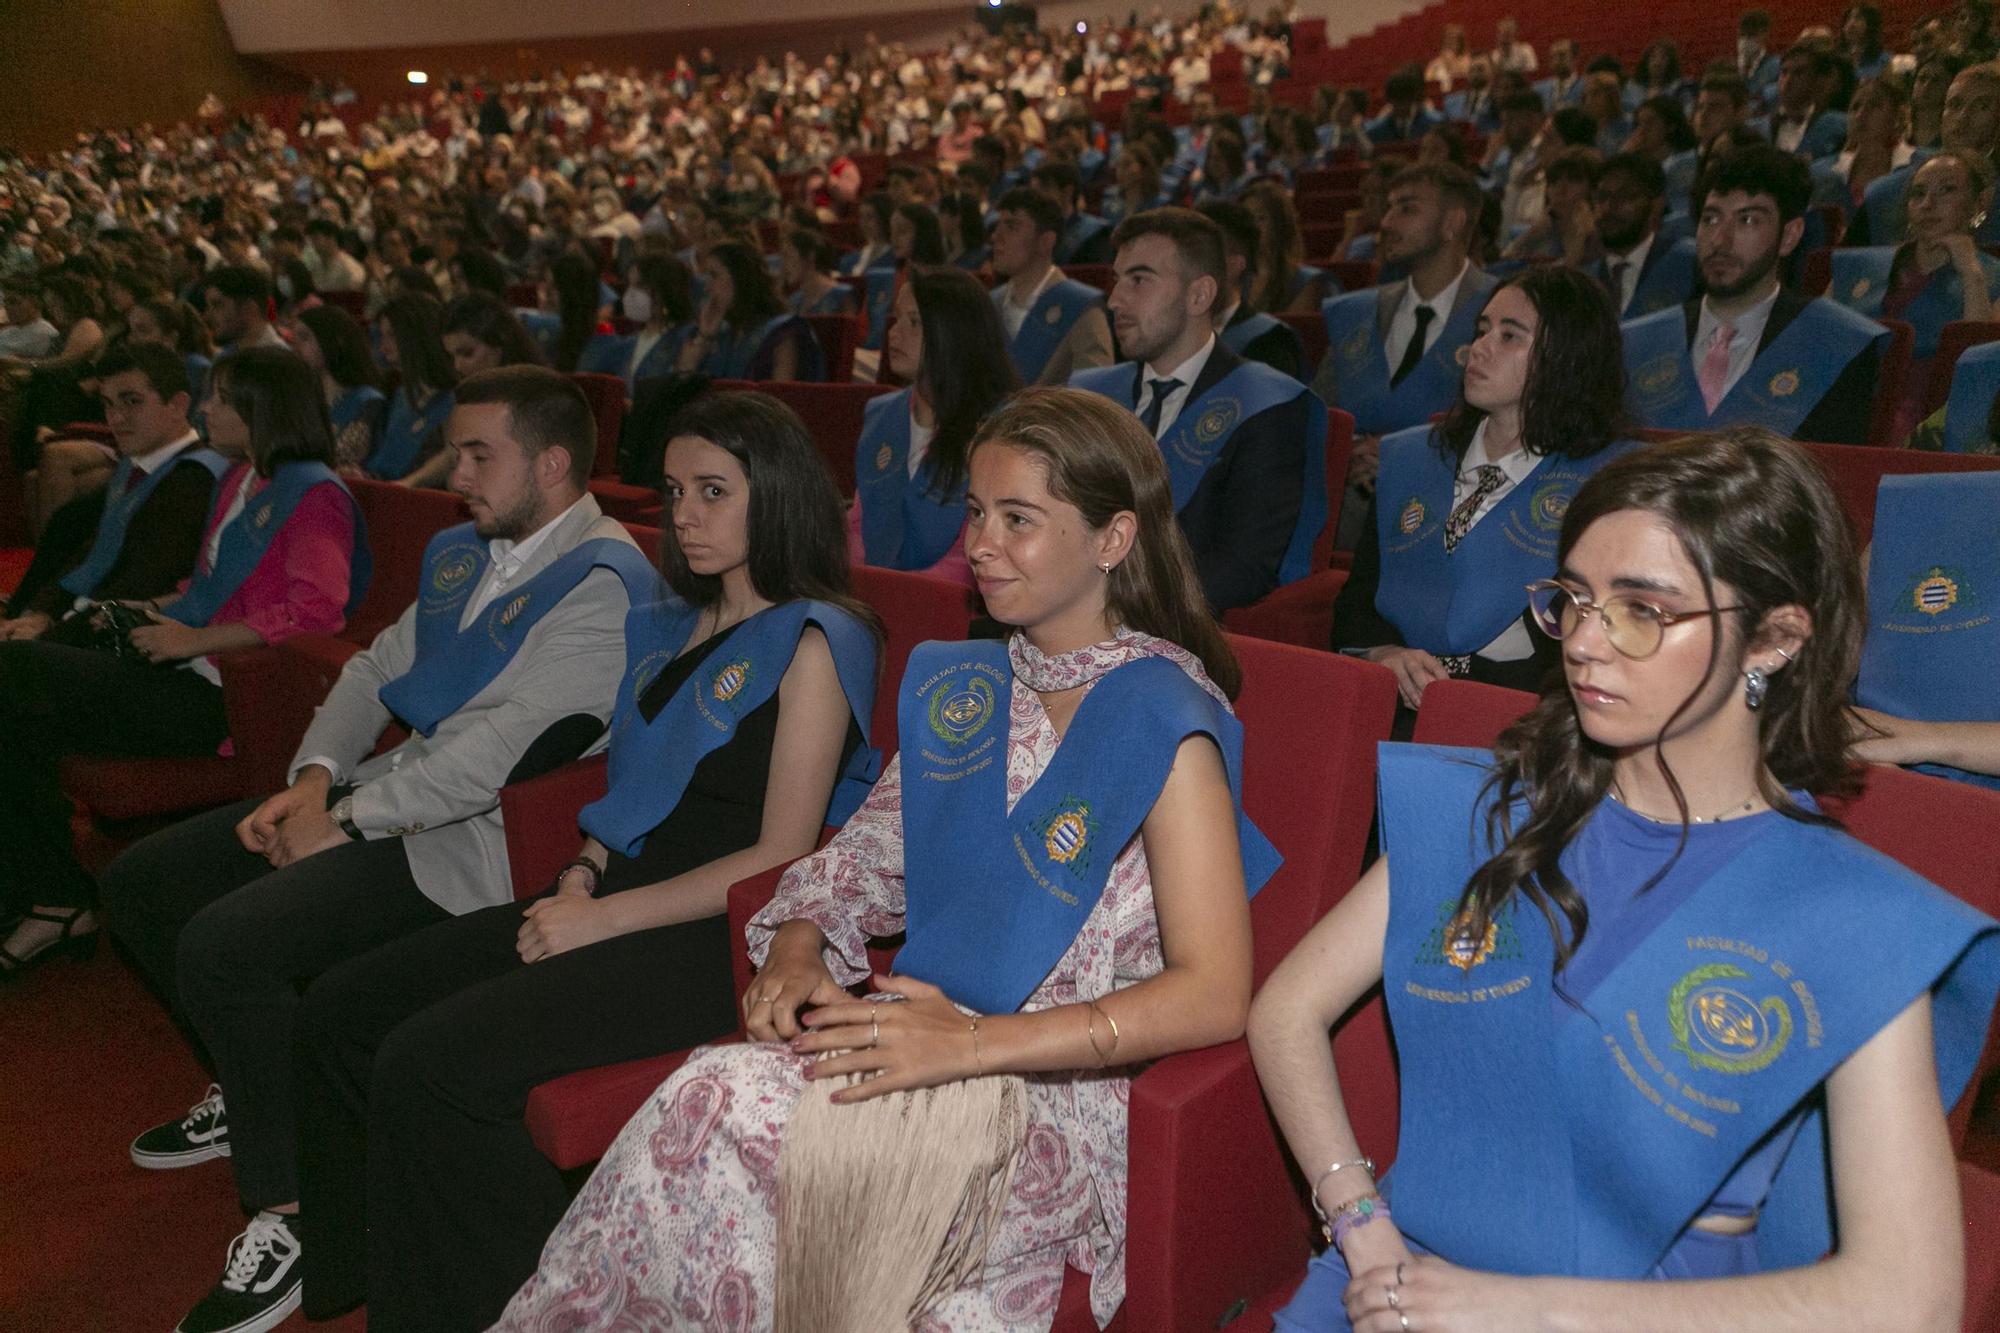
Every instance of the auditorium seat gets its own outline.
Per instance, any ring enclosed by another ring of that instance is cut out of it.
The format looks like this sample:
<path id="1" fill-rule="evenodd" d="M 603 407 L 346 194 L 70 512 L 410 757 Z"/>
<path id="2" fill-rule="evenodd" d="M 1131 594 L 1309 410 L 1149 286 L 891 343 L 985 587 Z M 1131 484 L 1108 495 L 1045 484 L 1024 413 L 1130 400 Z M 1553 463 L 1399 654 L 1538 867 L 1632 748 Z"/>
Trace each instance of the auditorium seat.
<path id="1" fill-rule="evenodd" d="M 1925 395 L 1921 410 L 1924 417 L 1932 415 L 1946 404 L 1952 383 L 1953 372 L 1962 354 L 1970 348 L 2000 340 L 2000 321 L 1961 321 L 1948 322 L 1941 331 L 1937 348 L 1929 367 Z M 1902 441 L 1890 441 L 1891 446 L 1900 445 Z"/>
<path id="2" fill-rule="evenodd" d="M 536 1145 L 557 1165 L 565 1169 L 593 1162 L 654 1088 L 686 1059 L 686 1050 L 573 1073 L 538 1086 L 530 1095 L 525 1118 Z M 896 749 L 896 697 L 909 652 L 926 639 L 964 639 L 970 621 L 966 592 L 961 586 L 915 574 L 857 566 L 853 571 L 855 595 L 875 609 L 884 622 L 886 636 L 870 738 L 886 759 Z M 501 791 L 501 804 L 516 898 L 540 893 L 577 849 L 576 817 L 582 806 L 604 794 L 607 762 L 599 756 Z M 758 877 L 766 901 L 774 890 L 781 867 Z"/>
<path id="3" fill-rule="evenodd" d="M 1324 319 L 1320 312 L 1316 310 L 1308 313 L 1280 312 L 1273 316 L 1298 333 L 1302 344 L 1304 379 L 1310 383 L 1324 357 L 1328 342 Z M 1328 295 L 1338 294 L 1330 291 Z"/>
<path id="4" fill-rule="evenodd" d="M 597 427 L 597 442 L 592 471 L 592 477 L 616 477 L 618 473 L 618 448 L 627 407 L 625 382 L 620 376 L 578 371 L 568 376 L 583 392 L 591 407 Z"/>
<path id="5" fill-rule="evenodd" d="M 1231 609 L 1222 618 L 1231 632 L 1308 648 L 1325 649 L 1330 646 L 1333 603 L 1348 576 L 1345 567 L 1333 567 L 1335 531 L 1352 450 L 1354 418 L 1344 410 L 1330 409 L 1325 461 L 1325 478 L 1330 509 L 1327 522 L 1314 542 L 1311 563 L 1313 572 L 1270 593 L 1251 606 Z"/>
<path id="6" fill-rule="evenodd" d="M 713 387 L 723 390 L 754 390 L 768 393 L 795 409 L 809 429 L 842 497 L 851 497 L 855 494 L 854 451 L 861 432 L 866 402 L 880 394 L 895 391 L 891 386 L 876 384 L 826 384 L 774 381 L 765 382 L 717 380 Z"/>
<path id="7" fill-rule="evenodd" d="M 828 383 L 845 384 L 852 380 L 854 355 L 866 333 L 866 321 L 858 314 L 804 315 L 820 346 L 826 370 L 825 378 Z"/>
<path id="8" fill-rule="evenodd" d="M 365 294 L 359 290 L 343 291 L 329 291 L 321 290 L 316 293 L 321 302 L 331 307 L 339 309 L 346 313 L 366 328 L 366 307 Z"/>
<path id="9" fill-rule="evenodd" d="M 1881 323 L 1890 330 L 1890 337 L 1878 363 L 1868 440 L 1869 444 L 1879 448 L 1896 447 L 1905 442 L 1898 437 L 1896 424 L 1912 364 L 1914 344 L 1914 329 L 1907 321 L 1882 318 Z"/>
<path id="10" fill-rule="evenodd" d="M 2000 456 L 1933 452 L 1929 451 L 1837 445 L 1809 444 L 1805 446 L 1822 466 L 1853 529 L 1858 546 L 1866 546 L 1872 537 L 1878 483 L 1883 476 L 1948 471 L 1984 471 L 2000 468 Z"/>
<path id="11" fill-rule="evenodd" d="M 1066 277 L 1093 287 L 1107 294 L 1112 290 L 1116 280 L 1114 268 L 1109 264 L 1072 264 L 1060 266 Z"/>

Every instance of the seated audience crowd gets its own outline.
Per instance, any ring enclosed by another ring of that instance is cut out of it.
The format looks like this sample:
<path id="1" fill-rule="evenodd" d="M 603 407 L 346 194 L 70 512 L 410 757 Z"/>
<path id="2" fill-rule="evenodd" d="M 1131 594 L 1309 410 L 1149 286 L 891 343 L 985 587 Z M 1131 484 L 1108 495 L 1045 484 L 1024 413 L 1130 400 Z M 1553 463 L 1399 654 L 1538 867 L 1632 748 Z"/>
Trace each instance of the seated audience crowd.
<path id="1" fill-rule="evenodd" d="M 46 157 L 0 154 L 0 423 L 25 566 L 0 618 L 0 997 L 110 936 L 178 1022 L 211 1081 L 129 1147 L 150 1171 L 225 1161 L 246 1223 L 179 1333 L 248 1333 L 361 1307 L 375 1329 L 1049 1330 L 1118 1316 L 1152 1208 L 1136 1080 L 1214 1047 L 1264 1100 L 1201 1152 L 1290 1154 L 1285 1198 L 1323 1227 L 1243 1325 L 1305 1333 L 1612 1327 L 1956 1329 L 1969 1313 L 1962 1180 L 2000 1196 L 1967 1145 L 2000 1136 L 1986 1042 L 2000 988 L 2000 897 L 1923 878 L 1942 820 L 1879 843 L 1857 811 L 1963 806 L 2000 827 L 2000 356 L 2000 80 L 1989 0 L 1944 15 L 1832 12 L 1785 43 L 1765 11 L 1610 53 L 1503 18 L 1484 34 L 1422 14 L 1438 50 L 1362 89 L 1321 85 L 1323 26 L 1280 9 L 960 35 L 937 52 L 871 42 L 826 57 L 462 80 L 363 119 L 351 94 L 316 89 L 296 130 L 206 105 L 199 123 L 88 132 Z M 160 806 L 149 823 L 102 821 L 77 776 L 141 785 L 166 762 L 233 773 L 234 795 Z M 543 1094 L 616 1065 L 633 1087 L 589 1155 L 556 1161 Z M 1328 851 L 1337 794 L 1268 770 L 1279 743 L 1343 750 L 1356 775 L 1353 849 Z M 1339 1050 L 1387 1013 L 1398 1066 Z M 298 715 L 273 741 L 253 711 L 280 698 Z"/>

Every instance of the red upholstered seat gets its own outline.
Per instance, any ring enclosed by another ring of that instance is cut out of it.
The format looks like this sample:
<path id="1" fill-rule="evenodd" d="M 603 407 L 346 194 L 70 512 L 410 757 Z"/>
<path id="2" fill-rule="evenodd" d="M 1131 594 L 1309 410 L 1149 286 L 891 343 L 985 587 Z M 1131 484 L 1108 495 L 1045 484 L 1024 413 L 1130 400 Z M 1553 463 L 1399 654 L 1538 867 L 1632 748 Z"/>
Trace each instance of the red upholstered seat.
<path id="1" fill-rule="evenodd" d="M 1336 409 L 1330 411 L 1325 460 L 1325 478 L 1329 507 L 1328 520 L 1316 540 L 1312 556 L 1314 573 L 1277 589 L 1249 607 L 1234 608 L 1224 614 L 1224 624 L 1232 632 L 1308 648 L 1324 649 L 1330 647 L 1333 603 L 1348 576 L 1345 567 L 1333 567 L 1336 528 L 1353 445 L 1353 418 L 1349 413 Z"/>
<path id="2" fill-rule="evenodd" d="M 1982 471 L 2000 468 L 2000 457 L 1914 450 L 1835 445 L 1807 444 L 1808 449 L 1823 468 L 1854 531 L 1857 545 L 1865 546 L 1872 538 L 1877 489 L 1882 476 L 1947 471 Z"/>
<path id="3" fill-rule="evenodd" d="M 1901 445 L 1904 441 L 1896 435 L 1896 422 L 1911 371 L 1914 345 L 1914 329 L 1907 321 L 1884 318 L 1881 323 L 1890 330 L 1890 336 L 1878 362 L 1868 441 L 1871 446 L 1887 448 Z"/>
<path id="4" fill-rule="evenodd" d="M 1108 294 L 1115 283 L 1115 274 L 1112 264 L 1072 264 L 1061 267 L 1064 275 L 1074 280 L 1093 287 Z"/>
<path id="5" fill-rule="evenodd" d="M 1961 355 L 1970 348 L 2000 339 L 2000 321 L 1953 321 L 1945 325 L 1941 331 L 1937 348 L 1930 363 L 1924 399 L 1921 411 L 1927 417 L 1944 407 L 1949 395 L 1953 371 Z M 1890 441 L 1891 447 L 1902 442 Z"/>
<path id="6" fill-rule="evenodd" d="M 852 379 L 854 354 L 865 335 L 866 321 L 858 314 L 804 315 L 821 347 L 826 369 L 825 381 L 844 385 Z"/>
<path id="7" fill-rule="evenodd" d="M 366 306 L 365 294 L 357 289 L 348 291 L 318 291 L 316 294 L 323 303 L 343 311 L 365 326 L 366 318 L 365 310 Z"/>
<path id="8" fill-rule="evenodd" d="M 618 447 L 627 406 L 625 381 L 619 376 L 589 372 L 573 372 L 569 377 L 583 392 L 590 405 L 596 421 L 597 437 L 591 476 L 616 478 L 618 471 Z"/>
<path id="9" fill-rule="evenodd" d="M 880 394 L 894 391 L 892 386 L 875 384 L 726 381 L 717 381 L 715 388 L 755 390 L 768 393 L 792 407 L 807 425 L 842 496 L 851 496 L 855 493 L 854 451 L 861 432 L 866 402 Z"/>

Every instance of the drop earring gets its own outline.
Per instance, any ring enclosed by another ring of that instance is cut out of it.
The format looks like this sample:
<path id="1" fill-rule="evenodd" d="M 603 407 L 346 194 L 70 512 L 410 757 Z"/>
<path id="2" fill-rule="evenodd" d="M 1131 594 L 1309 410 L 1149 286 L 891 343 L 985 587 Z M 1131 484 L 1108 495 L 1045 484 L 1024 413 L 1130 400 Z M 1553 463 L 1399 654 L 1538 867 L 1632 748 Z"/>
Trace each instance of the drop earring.
<path id="1" fill-rule="evenodd" d="M 1744 698 L 1746 706 L 1753 711 L 1759 710 L 1767 695 L 1770 678 L 1766 671 L 1760 666 L 1753 666 L 1745 672 Z"/>
<path id="2" fill-rule="evenodd" d="M 1098 566 L 1101 572 L 1108 576 L 1114 566 L 1109 562 L 1100 562 Z"/>

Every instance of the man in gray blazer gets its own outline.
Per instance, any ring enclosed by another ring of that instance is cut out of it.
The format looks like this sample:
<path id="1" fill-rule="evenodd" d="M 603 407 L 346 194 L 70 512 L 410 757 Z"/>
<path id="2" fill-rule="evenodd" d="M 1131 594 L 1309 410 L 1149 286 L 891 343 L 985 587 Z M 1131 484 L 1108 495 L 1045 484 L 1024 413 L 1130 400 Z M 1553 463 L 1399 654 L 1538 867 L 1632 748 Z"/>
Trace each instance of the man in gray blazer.
<path id="1" fill-rule="evenodd" d="M 183 1014 L 212 1059 L 219 1085 L 187 1114 L 139 1136 L 131 1150 L 138 1165 L 163 1170 L 230 1155 L 241 1200 L 254 1221 L 231 1248 L 224 1277 L 180 1327 L 187 1332 L 272 1326 L 299 1301 L 296 1137 L 292 1108 L 292 1034 L 300 983 L 387 940 L 510 896 L 510 877 L 497 795 L 502 786 L 601 747 L 624 666 L 623 624 L 631 602 L 657 597 L 657 576 L 620 524 L 604 516 L 585 488 L 596 446 L 593 413 L 570 380 L 542 367 L 511 367 L 479 374 L 461 384 L 446 433 L 457 451 L 451 485 L 465 497 L 473 522 L 438 535 L 427 550 L 418 601 L 349 662 L 307 731 L 284 792 L 201 816 L 139 843 L 109 868 L 102 890 L 117 932 Z M 409 725 L 411 736 L 386 754 L 369 756 L 391 720 Z"/>

